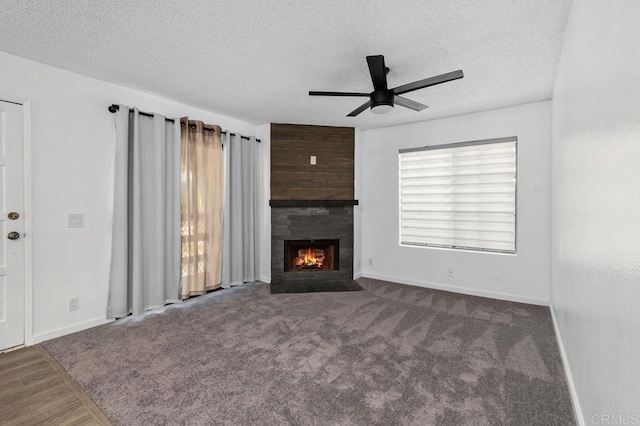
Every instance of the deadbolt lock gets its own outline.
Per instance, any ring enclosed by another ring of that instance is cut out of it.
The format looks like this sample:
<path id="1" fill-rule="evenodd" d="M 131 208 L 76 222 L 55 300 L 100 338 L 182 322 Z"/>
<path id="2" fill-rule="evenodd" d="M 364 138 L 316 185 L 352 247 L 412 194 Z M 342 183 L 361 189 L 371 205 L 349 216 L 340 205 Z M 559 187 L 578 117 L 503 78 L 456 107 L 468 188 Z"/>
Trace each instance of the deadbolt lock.
<path id="1" fill-rule="evenodd" d="M 20 238 L 20 234 L 17 232 L 9 232 L 7 237 L 11 240 L 16 240 Z"/>
<path id="2" fill-rule="evenodd" d="M 15 220 L 19 218 L 20 217 L 19 213 L 15 212 L 11 212 L 8 214 L 8 218 L 11 220 Z"/>

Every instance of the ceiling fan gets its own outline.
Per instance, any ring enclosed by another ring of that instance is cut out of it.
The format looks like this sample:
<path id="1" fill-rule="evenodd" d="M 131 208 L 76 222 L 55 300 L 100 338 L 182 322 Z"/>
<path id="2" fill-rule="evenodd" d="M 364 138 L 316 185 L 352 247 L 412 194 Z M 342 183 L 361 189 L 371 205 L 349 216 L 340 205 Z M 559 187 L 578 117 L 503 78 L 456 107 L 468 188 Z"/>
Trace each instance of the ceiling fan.
<path id="1" fill-rule="evenodd" d="M 401 96 L 402 94 L 431 86 L 462 78 L 464 77 L 463 72 L 459 70 L 417 81 L 389 89 L 387 85 L 387 74 L 390 70 L 385 66 L 384 55 L 375 55 L 366 57 L 374 89 L 371 93 L 345 92 L 310 91 L 309 96 L 330 96 L 353 97 L 369 97 L 369 100 L 347 115 L 349 117 L 354 117 L 370 107 L 372 112 L 382 114 L 391 111 L 396 104 L 416 111 L 420 111 L 428 107 L 426 105 L 416 102 Z"/>

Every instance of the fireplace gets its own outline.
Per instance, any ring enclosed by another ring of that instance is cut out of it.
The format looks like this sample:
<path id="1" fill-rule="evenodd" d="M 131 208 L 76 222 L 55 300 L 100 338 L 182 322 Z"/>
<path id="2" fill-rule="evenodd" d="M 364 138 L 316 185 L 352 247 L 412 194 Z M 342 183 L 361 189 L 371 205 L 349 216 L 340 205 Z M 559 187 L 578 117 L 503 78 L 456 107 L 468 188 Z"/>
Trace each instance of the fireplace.
<path id="1" fill-rule="evenodd" d="M 271 200 L 272 239 L 271 244 L 271 293 L 286 292 L 318 291 L 342 291 L 326 289 L 330 288 L 353 289 L 353 223 L 354 219 L 353 206 L 358 204 L 358 200 Z"/>
<path id="2" fill-rule="evenodd" d="M 284 240 L 284 272 L 320 271 L 335 271 L 339 270 L 339 240 L 335 239 L 313 239 L 309 240 Z"/>
<path id="3" fill-rule="evenodd" d="M 355 197 L 354 175 L 355 129 L 350 127 L 334 127 L 270 123 L 270 159 L 271 253 L 271 293 L 295 293 L 325 291 L 349 291 L 362 289 L 354 280 L 354 206 L 359 205 Z"/>

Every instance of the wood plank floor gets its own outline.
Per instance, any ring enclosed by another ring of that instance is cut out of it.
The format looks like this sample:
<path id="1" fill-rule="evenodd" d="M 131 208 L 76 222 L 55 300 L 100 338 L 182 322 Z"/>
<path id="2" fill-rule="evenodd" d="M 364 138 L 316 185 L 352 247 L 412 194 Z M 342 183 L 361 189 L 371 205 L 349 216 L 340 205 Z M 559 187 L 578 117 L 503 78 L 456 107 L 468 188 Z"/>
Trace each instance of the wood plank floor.
<path id="1" fill-rule="evenodd" d="M 40 424 L 55 425 L 112 425 L 93 402 L 49 353 L 40 344 L 6 353 L 0 355 L 0 425 L 36 425 Z"/>

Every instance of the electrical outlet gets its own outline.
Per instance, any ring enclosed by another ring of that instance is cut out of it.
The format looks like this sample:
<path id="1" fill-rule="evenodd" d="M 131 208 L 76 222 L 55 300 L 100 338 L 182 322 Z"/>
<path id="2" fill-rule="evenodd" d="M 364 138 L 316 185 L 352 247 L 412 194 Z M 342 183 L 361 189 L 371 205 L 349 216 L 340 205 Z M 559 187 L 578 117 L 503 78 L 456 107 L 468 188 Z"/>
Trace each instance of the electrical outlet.
<path id="1" fill-rule="evenodd" d="M 317 160 L 316 156 L 310 156 L 310 163 L 311 165 L 315 165 L 317 164 Z"/>
<path id="2" fill-rule="evenodd" d="M 84 227 L 85 225 L 85 215 L 83 214 L 69 214 L 68 217 L 68 228 L 77 227 Z"/>
<path id="3" fill-rule="evenodd" d="M 74 298 L 69 298 L 69 311 L 79 310 L 79 297 L 72 297 Z"/>
<path id="4" fill-rule="evenodd" d="M 360 269 L 361 267 L 361 260 L 357 260 L 357 269 Z"/>
<path id="5" fill-rule="evenodd" d="M 452 267 L 449 267 L 448 270 L 448 276 L 449 278 L 453 278 L 454 276 L 454 271 Z"/>
<path id="6" fill-rule="evenodd" d="M 368 261 L 369 266 L 373 266 L 373 259 L 371 258 L 369 258 Z"/>

